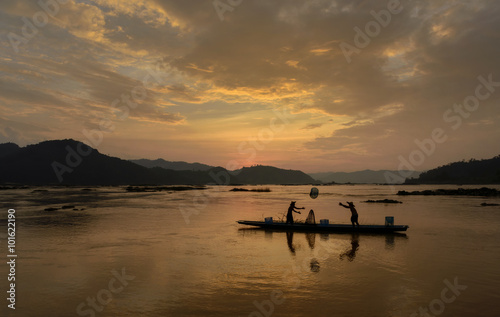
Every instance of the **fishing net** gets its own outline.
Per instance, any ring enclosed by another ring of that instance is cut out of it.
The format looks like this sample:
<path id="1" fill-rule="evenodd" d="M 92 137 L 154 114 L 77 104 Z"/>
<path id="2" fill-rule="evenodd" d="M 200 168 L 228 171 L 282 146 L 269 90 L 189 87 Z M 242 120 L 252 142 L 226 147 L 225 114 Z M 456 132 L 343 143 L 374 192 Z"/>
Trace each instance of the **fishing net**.
<path id="1" fill-rule="evenodd" d="M 311 187 L 310 196 L 312 199 L 316 199 L 317 198 L 319 194 L 319 190 L 315 187 L 313 187 L 312 189 Z"/>
<path id="2" fill-rule="evenodd" d="M 314 211 L 311 209 L 305 221 L 306 224 L 315 224 L 315 218 Z"/>

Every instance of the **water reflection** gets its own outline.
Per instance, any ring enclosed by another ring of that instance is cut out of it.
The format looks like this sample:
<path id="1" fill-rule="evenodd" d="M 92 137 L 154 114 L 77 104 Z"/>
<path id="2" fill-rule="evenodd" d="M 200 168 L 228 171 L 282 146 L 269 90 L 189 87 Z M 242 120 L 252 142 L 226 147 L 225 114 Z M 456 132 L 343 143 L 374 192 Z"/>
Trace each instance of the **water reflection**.
<path id="1" fill-rule="evenodd" d="M 287 244 L 288 248 L 291 254 L 294 256 L 296 255 L 296 248 L 293 242 L 294 232 L 292 231 L 288 231 L 286 232 Z M 315 243 L 315 238 L 316 234 L 314 233 L 306 233 L 305 236 L 307 242 L 310 249 L 314 251 Z M 320 269 L 320 265 L 318 260 L 316 258 L 312 258 L 309 264 L 311 272 L 317 273 Z"/>
<path id="2" fill-rule="evenodd" d="M 300 250 L 300 242 L 298 247 L 294 241 L 294 235 L 304 235 L 306 241 L 309 248 L 315 252 L 316 243 L 316 236 L 319 235 L 320 240 L 328 244 L 322 245 L 329 249 L 333 249 L 335 245 L 344 240 L 339 237 L 345 237 L 345 234 L 321 233 L 301 233 L 303 232 L 295 233 L 292 231 L 285 231 L 287 248 L 292 256 L 296 256 L 298 250 Z M 350 263 L 355 260 L 360 248 L 360 233 L 350 233 L 350 246 L 339 253 L 339 259 L 343 260 L 347 259 Z M 394 233 L 385 235 L 363 234 L 363 239 L 376 239 L 380 241 L 384 239 L 386 250 L 394 250 L 396 246 L 396 242 L 397 238 L 407 239 L 407 235 L 402 233 Z M 266 239 L 273 239 L 276 231 L 257 228 L 241 228 L 238 230 L 242 233 L 247 232 L 255 232 L 264 231 Z M 320 267 L 320 262 L 314 257 L 310 262 L 311 271 L 318 272 Z M 278 231 L 279 236 L 284 233 Z"/>
<path id="3" fill-rule="evenodd" d="M 317 259 L 313 258 L 312 260 L 311 258 L 310 265 L 310 270 L 315 273 L 319 272 L 320 268 L 319 261 Z"/>
<path id="4" fill-rule="evenodd" d="M 357 250 L 359 249 L 359 234 L 352 234 L 351 239 L 351 248 L 347 249 L 347 250 L 340 254 L 339 258 L 342 260 L 347 257 L 348 261 L 351 262 L 355 259 Z"/>
<path id="5" fill-rule="evenodd" d="M 311 250 L 313 250 L 315 245 L 315 240 L 316 234 L 314 233 L 306 233 L 306 239 Z"/>
<path id="6" fill-rule="evenodd" d="M 293 243 L 293 235 L 294 235 L 293 231 L 288 231 L 286 232 L 287 244 L 289 249 L 293 256 L 294 254 L 295 256 L 295 247 Z"/>
<path id="7" fill-rule="evenodd" d="M 293 243 L 294 232 L 292 231 L 288 231 L 286 232 L 287 244 L 289 249 L 293 256 L 294 254 L 295 256 L 296 249 L 295 245 Z M 305 237 L 309 247 L 312 250 L 314 250 L 316 237 L 316 233 L 305 233 Z"/>
<path id="8" fill-rule="evenodd" d="M 389 250 L 393 250 L 395 247 L 395 235 L 386 235 L 385 238 L 385 248 Z"/>

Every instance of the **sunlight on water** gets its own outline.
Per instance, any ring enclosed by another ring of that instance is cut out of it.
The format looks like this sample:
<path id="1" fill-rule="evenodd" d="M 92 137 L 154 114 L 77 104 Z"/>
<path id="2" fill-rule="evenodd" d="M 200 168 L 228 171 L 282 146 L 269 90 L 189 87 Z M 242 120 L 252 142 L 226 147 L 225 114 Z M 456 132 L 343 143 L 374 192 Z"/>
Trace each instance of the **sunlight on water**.
<path id="1" fill-rule="evenodd" d="M 202 191 L 130 193 L 119 187 L 83 189 L 41 188 L 46 191 L 21 190 L 3 191 L 2 209 L 16 208 L 18 264 L 16 313 L 6 310 L 6 303 L 1 309 L 5 316 L 100 316 L 267 316 L 409 316 L 422 308 L 443 316 L 493 316 L 499 311 L 500 217 L 500 207 L 479 207 L 482 202 L 500 202 L 499 198 L 426 196 L 397 196 L 388 186 L 321 186 L 318 199 L 310 199 L 308 186 L 271 186 L 271 192 L 230 192 L 228 187 L 215 187 Z M 297 206 L 307 208 L 295 219 L 304 220 L 309 209 L 314 209 L 317 221 L 324 218 L 336 223 L 349 223 L 349 211 L 338 206 L 338 202 L 354 201 L 362 224 L 383 224 L 386 216 L 394 216 L 396 224 L 410 225 L 406 234 L 390 235 L 346 234 L 315 234 L 276 232 L 249 229 L 237 224 L 237 220 L 261 220 L 265 217 L 282 218 L 291 200 L 297 200 Z M 399 199 L 403 204 L 368 204 L 365 199 Z M 454 283 L 467 289 L 445 291 Z M 49 207 L 60 208 L 64 205 L 74 207 L 44 212 Z M 2 213 L 2 230 L 6 231 L 5 221 L 6 213 Z M 0 274 L 7 277 L 7 267 L 2 265 Z M 443 291 L 449 300 L 441 300 Z"/>

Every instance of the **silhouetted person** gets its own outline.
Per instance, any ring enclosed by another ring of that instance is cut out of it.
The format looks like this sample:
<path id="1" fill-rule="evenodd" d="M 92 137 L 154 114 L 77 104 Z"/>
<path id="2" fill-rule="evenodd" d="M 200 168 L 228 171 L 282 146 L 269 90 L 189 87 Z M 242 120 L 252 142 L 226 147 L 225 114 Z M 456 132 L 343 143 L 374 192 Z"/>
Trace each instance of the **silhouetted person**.
<path id="1" fill-rule="evenodd" d="M 292 201 L 288 209 L 286 221 L 286 224 L 291 223 L 289 224 L 293 224 L 294 223 L 293 218 L 293 212 L 295 212 L 301 214 L 301 212 L 294 209 L 306 209 L 303 207 L 300 208 L 295 206 L 296 201 Z"/>
<path id="2" fill-rule="evenodd" d="M 351 222 L 354 228 L 356 223 L 359 229 L 358 217 L 358 214 L 353 203 L 354 202 L 347 202 L 348 205 L 345 205 L 340 202 L 339 201 L 339 205 L 344 207 L 350 209 L 352 215 L 351 216 Z"/>

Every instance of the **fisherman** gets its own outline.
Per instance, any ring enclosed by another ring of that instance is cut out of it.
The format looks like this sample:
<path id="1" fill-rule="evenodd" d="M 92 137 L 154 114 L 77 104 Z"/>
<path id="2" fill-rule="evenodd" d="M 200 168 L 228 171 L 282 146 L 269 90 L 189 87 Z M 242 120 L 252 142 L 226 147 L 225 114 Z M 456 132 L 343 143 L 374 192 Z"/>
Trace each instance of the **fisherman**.
<path id="1" fill-rule="evenodd" d="M 296 201 L 291 201 L 291 203 L 288 209 L 286 223 L 287 225 L 288 223 L 292 224 L 294 223 L 293 218 L 293 212 L 295 212 L 301 214 L 301 212 L 294 209 L 305 209 L 304 207 L 300 207 L 300 208 L 295 206 Z"/>
<path id="2" fill-rule="evenodd" d="M 339 201 L 339 205 L 345 208 L 351 209 L 350 210 L 352 215 L 351 216 L 351 222 L 353 227 L 355 227 L 355 223 L 359 228 L 358 218 L 358 214 L 353 203 L 354 202 L 347 202 L 348 205 L 345 205 L 340 202 Z"/>

